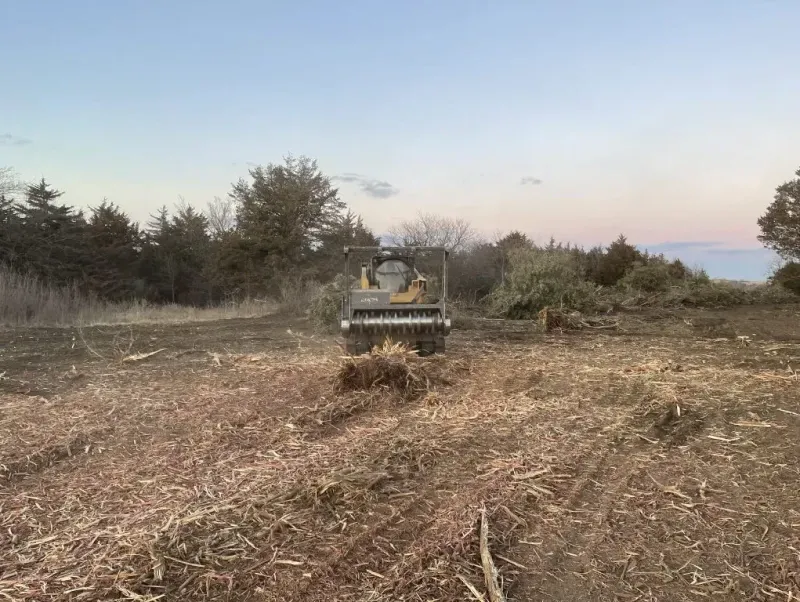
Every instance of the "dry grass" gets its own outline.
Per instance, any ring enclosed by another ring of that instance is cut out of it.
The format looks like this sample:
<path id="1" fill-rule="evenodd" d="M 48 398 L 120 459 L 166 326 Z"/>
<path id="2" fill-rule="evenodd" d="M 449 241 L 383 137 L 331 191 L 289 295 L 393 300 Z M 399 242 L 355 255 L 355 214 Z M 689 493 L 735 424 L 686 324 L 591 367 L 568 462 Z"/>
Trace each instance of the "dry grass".
<path id="1" fill-rule="evenodd" d="M 278 306 L 276 302 L 253 300 L 237 303 L 230 303 L 210 308 L 197 308 L 175 305 L 153 305 L 140 301 L 125 303 L 109 303 L 86 296 L 74 287 L 54 287 L 45 284 L 35 277 L 21 275 L 0 266 L 0 327 L 41 326 L 76 326 L 175 323 L 198 321 L 213 321 L 232 318 L 249 318 L 266 316 L 274 312 Z"/>
<path id="2" fill-rule="evenodd" d="M 213 307 L 199 308 L 172 304 L 162 305 L 153 305 L 142 302 L 128 304 L 110 305 L 106 307 L 104 312 L 99 312 L 92 314 L 87 313 L 80 316 L 78 323 L 89 326 L 102 326 L 136 324 L 162 324 L 192 322 L 206 322 L 230 319 L 252 318 L 268 316 L 276 311 L 277 304 L 271 301 L 259 300 L 247 300 L 242 302 L 228 303 Z"/>
<path id="3" fill-rule="evenodd" d="M 0 325 L 13 326 L 48 324 L 59 325 L 73 322 L 84 314 L 93 314 L 104 311 L 104 304 L 84 298 L 76 288 L 57 288 L 46 285 L 34 277 L 20 275 L 0 265 Z"/>
<path id="4" fill-rule="evenodd" d="M 58 399 L 36 401 L 19 394 L 3 396 L 0 408 L 0 462 L 17 474 L 0 485 L 0 596 L 15 600 L 306 600 L 310 601 L 603 600 L 792 600 L 800 594 L 800 516 L 797 505 L 800 416 L 795 378 L 781 362 L 800 356 L 798 343 L 758 340 L 745 349 L 733 342 L 696 338 L 686 329 L 679 340 L 589 331 L 567 337 L 526 334 L 515 342 L 503 331 L 452 341 L 448 357 L 417 358 L 395 347 L 367 357 L 342 360 L 335 352 L 271 351 L 256 355 L 219 352 L 178 359 L 167 352 L 134 364 L 80 366 L 82 379 L 63 379 Z M 81 439 L 70 455 L 49 453 L 64 443 Z"/>

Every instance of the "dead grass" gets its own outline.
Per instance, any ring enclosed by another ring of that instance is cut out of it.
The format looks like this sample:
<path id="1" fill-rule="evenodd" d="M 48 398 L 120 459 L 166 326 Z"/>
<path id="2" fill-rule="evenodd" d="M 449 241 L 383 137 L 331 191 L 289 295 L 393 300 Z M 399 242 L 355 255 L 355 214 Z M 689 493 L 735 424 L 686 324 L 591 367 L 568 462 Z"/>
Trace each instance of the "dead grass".
<path id="1" fill-rule="evenodd" d="M 525 333 L 514 341 L 501 332 L 452 342 L 447 357 L 420 358 L 394 347 L 358 359 L 298 350 L 244 354 L 223 352 L 176 357 L 163 353 L 141 362 L 79 366 L 83 378 L 65 382 L 57 400 L 36 403 L 20 395 L 4 397 L 0 411 L 0 461 L 8 466 L 89 432 L 90 448 L 18 472 L 0 485 L 0 596 L 15 600 L 302 600 L 306 601 L 619 600 L 792 600 L 800 594 L 800 516 L 797 509 L 800 414 L 793 375 L 756 358 L 800 355 L 800 345 L 759 340 L 744 349 L 734 342 L 695 338 L 639 337 L 588 330 L 570 337 Z"/>
<path id="2" fill-rule="evenodd" d="M 135 301 L 127 303 L 109 303 L 85 295 L 75 287 L 53 287 L 32 276 L 20 275 L 0 265 L 0 327 L 45 326 L 81 326 L 175 323 L 198 321 L 215 321 L 224 319 L 261 317 L 274 313 L 277 307 L 277 302 L 254 300 L 225 304 L 209 308 L 197 308 L 175 305 L 152 305 L 142 301 Z"/>
<path id="3" fill-rule="evenodd" d="M 59 462 L 71 457 L 78 453 L 88 453 L 92 444 L 90 437 L 84 434 L 79 434 L 71 437 L 67 440 L 58 444 L 47 446 L 21 458 L 9 461 L 4 464 L 0 464 L 0 482 L 4 481 L 8 482 L 18 480 L 32 475 Z"/>
<path id="4" fill-rule="evenodd" d="M 220 320 L 264 317 L 273 314 L 277 308 L 277 303 L 266 300 L 247 300 L 242 302 L 228 303 L 213 307 L 192 307 L 169 304 L 165 305 L 153 305 L 142 302 L 106 306 L 104 311 L 80 314 L 77 323 L 86 326 L 104 326 L 138 324 L 163 324 L 193 322 L 207 322 Z"/>
<path id="5" fill-rule="evenodd" d="M 46 285 L 34 277 L 20 275 L 0 264 L 0 325 L 14 326 L 50 324 L 65 324 L 73 321 L 83 314 L 93 314 L 104 311 L 104 304 L 85 298 L 76 288 L 57 288 Z"/>

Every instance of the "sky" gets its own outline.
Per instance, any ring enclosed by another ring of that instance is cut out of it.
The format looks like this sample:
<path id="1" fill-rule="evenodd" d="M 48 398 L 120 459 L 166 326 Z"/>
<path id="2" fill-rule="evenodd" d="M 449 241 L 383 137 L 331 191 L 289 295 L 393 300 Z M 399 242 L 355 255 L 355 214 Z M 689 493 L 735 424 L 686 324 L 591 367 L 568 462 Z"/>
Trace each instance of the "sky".
<path id="1" fill-rule="evenodd" d="M 554 238 L 585 245 L 608 243 L 622 231 L 632 243 L 704 266 L 714 278 L 764 279 L 774 257 L 759 244 L 757 220 L 771 201 L 776 186 L 792 178 L 800 163 L 798 0 L 563 0 L 322 1 L 168 0 L 0 0 L 0 162 L 28 180 L 44 177 L 74 206 L 95 206 L 106 197 L 141 222 L 162 205 L 172 206 L 182 197 L 201 209 L 215 196 L 223 197 L 254 164 L 280 163 L 287 154 L 312 156 L 340 188 L 341 197 L 378 233 L 422 211 L 467 219 L 486 236 L 518 229 L 541 241 Z"/>

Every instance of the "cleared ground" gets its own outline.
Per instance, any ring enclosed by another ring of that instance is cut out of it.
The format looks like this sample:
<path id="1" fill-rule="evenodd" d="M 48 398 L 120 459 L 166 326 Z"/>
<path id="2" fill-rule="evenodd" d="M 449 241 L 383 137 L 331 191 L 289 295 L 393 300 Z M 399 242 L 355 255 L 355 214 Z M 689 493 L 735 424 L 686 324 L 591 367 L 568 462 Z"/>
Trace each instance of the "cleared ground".
<path id="1" fill-rule="evenodd" d="M 341 391 L 339 351 L 331 339 L 312 337 L 302 322 L 276 317 L 182 325 L 0 331 L 0 597 L 12 600 L 470 600 L 489 599 L 478 549 L 481 512 L 486 511 L 489 547 L 508 600 L 800 600 L 800 386 L 793 370 L 800 365 L 800 314 L 794 307 L 717 312 L 665 313 L 622 317 L 619 329 L 543 334 L 530 323 L 478 321 L 448 338 L 448 356 L 412 363 L 420 379 L 411 390 Z"/>

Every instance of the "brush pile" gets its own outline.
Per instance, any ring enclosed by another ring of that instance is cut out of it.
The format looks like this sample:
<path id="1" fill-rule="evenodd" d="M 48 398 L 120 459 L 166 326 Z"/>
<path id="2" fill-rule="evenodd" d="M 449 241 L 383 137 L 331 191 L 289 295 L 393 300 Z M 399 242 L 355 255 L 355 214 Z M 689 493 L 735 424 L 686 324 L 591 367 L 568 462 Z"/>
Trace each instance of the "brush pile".
<path id="1" fill-rule="evenodd" d="M 562 310 L 545 307 L 538 313 L 539 325 L 546 332 L 569 330 L 577 330 L 581 328 L 582 315 L 578 312 L 570 312 Z"/>
<path id="2" fill-rule="evenodd" d="M 347 358 L 341 366 L 335 378 L 334 388 L 337 393 L 344 393 L 359 391 L 387 390 L 398 394 L 405 399 L 411 399 L 426 393 L 434 384 L 448 384 L 440 362 L 435 359 L 422 359 L 404 344 L 387 341 L 380 346 L 373 349 L 371 354 L 352 358 Z"/>
<path id="3" fill-rule="evenodd" d="M 538 323 L 544 332 L 589 329 L 610 329 L 617 328 L 619 324 L 615 321 L 598 318 L 590 318 L 577 311 L 571 311 L 564 309 L 557 309 L 546 307 L 538 312 Z"/>

